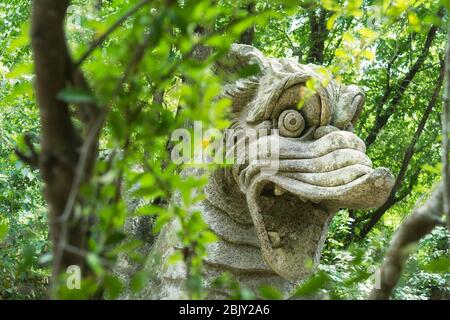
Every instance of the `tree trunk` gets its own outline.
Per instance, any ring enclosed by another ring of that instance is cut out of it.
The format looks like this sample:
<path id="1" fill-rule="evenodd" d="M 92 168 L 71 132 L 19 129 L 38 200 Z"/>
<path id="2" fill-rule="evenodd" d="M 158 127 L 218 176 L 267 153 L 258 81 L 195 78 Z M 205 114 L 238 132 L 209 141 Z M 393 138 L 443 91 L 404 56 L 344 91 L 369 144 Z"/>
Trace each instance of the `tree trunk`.
<path id="1" fill-rule="evenodd" d="M 328 11 L 322 8 L 318 12 L 317 14 L 315 10 L 309 13 L 310 29 L 310 40 L 311 46 L 308 54 L 307 61 L 310 63 L 318 64 L 322 64 L 324 60 L 324 54 L 325 42 L 328 35 L 328 31 L 326 25 Z"/>
<path id="2" fill-rule="evenodd" d="M 66 208 L 66 204 L 72 189 L 80 156 L 81 139 L 73 123 L 68 104 L 57 97 L 58 93 L 65 88 L 70 79 L 72 66 L 65 38 L 64 27 L 64 21 L 69 0 L 34 0 L 32 10 L 31 42 L 34 60 L 36 79 L 36 92 L 37 100 L 40 110 L 41 134 L 40 140 L 41 146 L 41 152 L 39 156 L 39 169 L 45 184 L 44 193 L 48 208 L 50 238 L 53 246 L 53 262 L 52 277 L 54 284 L 61 273 L 65 272 L 68 265 L 78 265 L 83 272 L 85 267 L 84 256 L 65 250 L 65 247 L 85 248 L 86 237 L 85 218 L 73 219 L 73 206 L 69 211 L 66 218 L 62 216 Z"/>

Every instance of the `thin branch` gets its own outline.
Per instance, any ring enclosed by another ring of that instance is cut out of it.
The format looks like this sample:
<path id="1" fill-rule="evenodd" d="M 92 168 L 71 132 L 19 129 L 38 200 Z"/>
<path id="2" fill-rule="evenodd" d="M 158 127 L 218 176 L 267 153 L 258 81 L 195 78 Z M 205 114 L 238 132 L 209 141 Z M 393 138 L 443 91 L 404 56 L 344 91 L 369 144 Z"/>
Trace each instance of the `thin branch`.
<path id="1" fill-rule="evenodd" d="M 411 246 L 415 244 L 422 238 L 433 230 L 436 226 L 445 225 L 441 218 L 442 215 L 447 218 L 447 225 L 449 216 L 449 183 L 448 156 L 449 151 L 448 130 L 450 82 L 450 32 L 449 30 L 445 62 L 445 74 L 446 80 L 444 98 L 444 105 L 442 113 L 442 129 L 443 139 L 442 148 L 443 178 L 428 200 L 421 206 L 415 209 L 412 214 L 407 217 L 397 230 L 389 247 L 380 270 L 380 288 L 373 288 L 369 296 L 370 300 L 380 300 L 389 299 L 402 273 L 404 265 L 408 258 Z"/>
<path id="2" fill-rule="evenodd" d="M 106 30 L 104 34 L 103 34 L 95 40 L 92 43 L 85 53 L 81 57 L 75 64 L 75 68 L 78 68 L 92 53 L 92 52 L 104 42 L 112 32 L 113 32 L 119 27 L 129 18 L 139 11 L 143 7 L 151 2 L 151 0 L 143 0 L 137 4 L 133 7 L 117 20 Z"/>
<path id="3" fill-rule="evenodd" d="M 67 244 L 62 248 L 66 251 L 81 257 L 84 258 L 86 258 L 91 252 L 88 251 L 68 244 Z M 100 260 L 103 265 L 106 266 L 110 268 L 113 268 L 117 265 L 102 257 L 99 257 Z"/>
<path id="4" fill-rule="evenodd" d="M 407 186 L 396 195 L 395 199 L 395 203 L 397 203 L 404 200 L 407 196 L 411 194 L 412 191 L 418 180 L 418 178 L 421 172 L 422 172 L 421 167 L 418 167 L 415 172 L 412 173 L 411 177 Z"/>
<path id="5" fill-rule="evenodd" d="M 448 36 L 448 40 L 445 61 L 445 73 L 446 79 L 443 102 L 442 121 L 442 172 L 444 188 L 445 191 L 443 197 L 443 207 L 444 215 L 447 219 L 447 224 L 450 231 L 450 176 L 448 160 L 449 156 L 449 136 L 448 138 L 449 130 L 449 114 L 450 110 L 449 106 L 450 102 L 450 30 Z"/>
<path id="6" fill-rule="evenodd" d="M 98 140 L 106 118 L 109 112 L 109 108 L 105 107 L 102 107 L 97 115 L 97 117 L 88 130 L 88 133 L 84 142 L 81 147 L 80 155 L 72 185 L 62 215 L 58 217 L 56 222 L 62 225 L 61 236 L 58 244 L 62 247 L 67 246 L 67 222 L 71 216 L 79 194 L 80 187 L 85 180 L 85 176 L 88 167 L 96 156 L 97 152 Z M 123 75 L 118 82 L 112 95 L 112 100 L 114 100 L 121 89 L 123 84 L 128 78 L 132 72 L 134 72 L 138 63 L 143 57 L 146 46 L 149 42 L 150 35 L 147 34 L 142 44 L 138 46 L 134 54 Z M 62 256 L 62 251 L 56 253 L 54 259 L 58 264 Z"/>
<path id="7" fill-rule="evenodd" d="M 91 157 L 102 128 L 109 110 L 108 108 L 103 107 L 97 116 L 96 120 L 91 127 L 84 143 L 81 148 L 80 156 L 73 185 L 63 214 L 58 221 L 61 223 L 67 221 L 75 204 L 79 189 L 83 181 L 88 161 Z M 131 60 L 128 64 L 124 73 L 120 80 L 118 81 L 113 94 L 113 100 L 121 89 L 122 85 L 126 82 L 129 76 L 135 69 L 137 65 L 142 59 L 146 48 L 149 42 L 150 34 L 147 34 L 144 39 L 143 43 L 138 46 Z"/>
<path id="8" fill-rule="evenodd" d="M 76 115 L 81 122 L 88 128 L 91 126 L 91 122 L 96 119 L 100 110 L 96 102 L 90 102 L 88 103 L 82 103 L 76 104 Z M 93 96 L 93 94 L 83 73 L 80 68 L 76 68 L 74 65 L 70 65 L 70 71 L 69 80 L 72 86 L 80 89 L 84 91 Z M 67 56 L 67 61 L 71 61 L 71 57 Z"/>
<path id="9" fill-rule="evenodd" d="M 379 111 L 376 115 L 375 123 L 369 131 L 368 135 L 365 141 L 366 146 L 368 147 L 375 142 L 378 134 L 387 123 L 391 116 L 395 111 L 402 98 L 404 93 L 422 66 L 428 55 L 432 44 L 437 34 L 438 27 L 433 25 L 428 32 L 426 39 L 421 51 L 414 64 L 403 78 L 397 88 L 394 92 L 390 103 L 387 109 L 382 112 L 382 107 L 388 102 L 392 89 L 385 92 L 377 108 Z"/>
<path id="10" fill-rule="evenodd" d="M 370 300 L 384 300 L 388 299 L 399 280 L 405 263 L 409 256 L 411 246 L 419 241 L 423 237 L 433 230 L 436 226 L 444 224 L 440 218 L 442 212 L 443 192 L 443 185 L 441 182 L 438 187 L 433 191 L 429 199 L 421 206 L 415 209 L 412 214 L 407 217 L 402 223 L 396 232 L 387 251 L 382 265 L 380 269 L 380 288 L 373 288 L 368 298 Z"/>
<path id="11" fill-rule="evenodd" d="M 410 143 L 407 147 L 403 157 L 402 164 L 389 197 L 384 204 L 373 213 L 370 219 L 362 229 L 358 237 L 360 239 L 364 238 L 385 213 L 388 210 L 396 203 L 396 194 L 403 183 L 410 162 L 416 151 L 415 147 L 425 127 L 427 121 L 438 100 L 444 77 L 444 63 L 442 60 L 439 76 L 434 91 L 425 111 L 413 136 Z"/>
<path id="12" fill-rule="evenodd" d="M 328 37 L 330 39 L 327 44 L 327 45 L 324 50 L 324 57 L 326 57 L 325 62 L 324 60 L 324 65 L 328 66 L 332 62 L 335 55 L 334 54 L 337 48 L 339 48 L 343 40 L 343 36 L 345 32 L 349 30 L 349 29 L 352 24 L 354 18 L 352 17 L 346 19 L 342 28 L 338 28 L 336 25 L 333 27 L 335 31 L 334 31 L 332 35 Z M 341 34 L 339 38 L 334 46 L 332 46 L 332 41 L 335 37 L 335 35 L 338 29 L 341 30 Z M 331 52 L 330 53 L 327 57 L 327 52 Z"/>
<path id="13" fill-rule="evenodd" d="M 396 51 L 392 58 L 389 61 L 387 65 L 386 72 L 386 85 L 384 94 L 381 100 L 381 103 L 377 105 L 377 110 L 381 111 L 390 94 L 392 89 L 391 82 L 391 72 L 392 66 L 399 55 L 398 48 L 396 48 Z"/>
<path id="14" fill-rule="evenodd" d="M 142 60 L 144 56 L 146 50 L 150 42 L 151 36 L 152 38 L 152 33 L 147 33 L 144 37 L 143 41 L 137 47 L 133 55 L 131 60 L 128 64 L 121 79 L 117 84 L 115 91 L 117 94 L 121 89 L 122 85 L 126 82 L 131 74 L 135 72 L 138 65 Z"/>

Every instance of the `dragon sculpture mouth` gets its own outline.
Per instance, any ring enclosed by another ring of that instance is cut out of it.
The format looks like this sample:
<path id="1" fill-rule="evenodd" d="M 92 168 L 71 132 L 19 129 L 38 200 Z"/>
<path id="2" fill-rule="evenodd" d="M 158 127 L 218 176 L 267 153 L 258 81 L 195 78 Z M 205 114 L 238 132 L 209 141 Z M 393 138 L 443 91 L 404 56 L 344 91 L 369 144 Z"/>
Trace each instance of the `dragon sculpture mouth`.
<path id="1" fill-rule="evenodd" d="M 248 161 L 248 153 L 238 154 L 244 161 L 234 165 L 230 172 L 231 179 L 245 196 L 250 216 L 258 238 L 264 260 L 278 275 L 291 280 L 303 279 L 310 271 L 303 268 L 308 260 L 318 263 L 321 249 L 330 220 L 339 208 L 368 208 L 380 206 L 387 198 L 395 181 L 387 168 L 372 168 L 372 162 L 365 153 L 365 144 L 353 131 L 353 127 L 361 111 L 365 100 L 363 91 L 354 85 L 346 86 L 327 79 L 317 66 L 300 64 L 288 59 L 267 58 L 254 47 L 243 45 L 233 45 L 229 56 L 243 66 L 255 64 L 261 69 L 258 75 L 240 80 L 224 89 L 225 94 L 233 101 L 234 121 L 232 127 L 243 130 L 264 128 L 278 130 L 278 134 L 262 135 L 249 145 L 249 149 L 260 150 L 260 146 L 278 145 L 277 171 L 270 173 L 264 171 L 268 163 Z M 321 83 L 311 96 L 305 96 L 305 85 L 310 78 Z M 274 199 L 269 206 L 267 198 Z M 303 101 L 303 108 L 296 107 Z"/>

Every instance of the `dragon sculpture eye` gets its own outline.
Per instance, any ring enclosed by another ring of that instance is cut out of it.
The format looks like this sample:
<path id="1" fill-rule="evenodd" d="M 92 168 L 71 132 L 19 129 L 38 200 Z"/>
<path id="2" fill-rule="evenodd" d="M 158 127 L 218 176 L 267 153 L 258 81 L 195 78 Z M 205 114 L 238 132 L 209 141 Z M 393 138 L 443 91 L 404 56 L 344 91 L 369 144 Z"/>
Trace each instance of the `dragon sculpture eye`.
<path id="1" fill-rule="evenodd" d="M 278 119 L 278 123 L 279 135 L 287 137 L 297 137 L 301 134 L 305 127 L 305 121 L 303 117 L 299 111 L 295 110 L 284 110 L 280 115 Z"/>

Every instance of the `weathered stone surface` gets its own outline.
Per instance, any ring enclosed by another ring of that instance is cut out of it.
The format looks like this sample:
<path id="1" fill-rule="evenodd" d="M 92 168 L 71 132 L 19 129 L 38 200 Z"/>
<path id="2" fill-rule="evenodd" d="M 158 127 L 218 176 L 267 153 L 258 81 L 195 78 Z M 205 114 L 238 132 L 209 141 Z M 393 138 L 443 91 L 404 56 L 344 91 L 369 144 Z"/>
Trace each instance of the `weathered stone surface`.
<path id="1" fill-rule="evenodd" d="M 214 277 L 227 270 L 243 285 L 256 290 L 262 284 L 272 284 L 283 291 L 286 296 L 296 283 L 306 278 L 318 263 L 330 222 L 338 208 L 364 208 L 377 207 L 385 201 L 393 185 L 393 177 L 386 168 L 373 169 L 371 160 L 365 155 L 365 144 L 352 131 L 364 103 L 364 95 L 361 89 L 354 85 L 346 86 L 329 79 L 313 65 L 302 65 L 290 59 L 267 58 L 255 48 L 247 45 L 233 45 L 228 58 L 228 65 L 218 66 L 230 72 L 250 64 L 257 64 L 260 69 L 259 74 L 224 86 L 223 95 L 231 98 L 233 111 L 232 128 L 246 132 L 251 129 L 266 128 L 279 130 L 279 134 L 273 133 L 260 136 L 248 146 L 257 153 L 270 140 L 278 145 L 278 170 L 269 174 L 265 170 L 268 162 L 250 162 L 245 150 L 236 156 L 243 163 L 213 172 L 204 192 L 207 198 L 194 209 L 199 210 L 212 231 L 218 235 L 219 241 L 209 246 L 208 256 L 205 260 L 205 285 L 209 286 Z M 147 266 L 156 272 L 147 292 L 147 298 L 183 298 L 186 294 L 183 280 L 186 270 L 183 265 L 167 266 L 167 259 L 178 244 L 176 234 L 178 226 L 171 222 L 164 229 L 155 244 Z M 314 94 L 305 100 L 305 84 L 310 78 L 321 84 Z M 227 294 L 213 289 L 209 298 L 223 298 Z M 300 110 L 296 107 L 302 100 L 303 106 Z"/>
<path id="2" fill-rule="evenodd" d="M 260 249 L 251 246 L 230 244 L 225 241 L 218 240 L 218 241 L 209 245 L 207 249 L 208 254 L 205 260 L 208 264 L 219 266 L 227 270 L 255 272 L 272 272 L 272 270 L 262 258 Z"/>
<path id="3" fill-rule="evenodd" d="M 233 244 L 243 244 L 259 248 L 258 239 L 255 231 L 252 225 L 243 225 L 233 220 L 229 215 L 225 214 L 222 210 L 215 207 L 207 201 L 204 201 L 199 209 L 202 213 L 202 216 L 204 220 L 209 226 L 212 231 L 222 239 Z"/>

